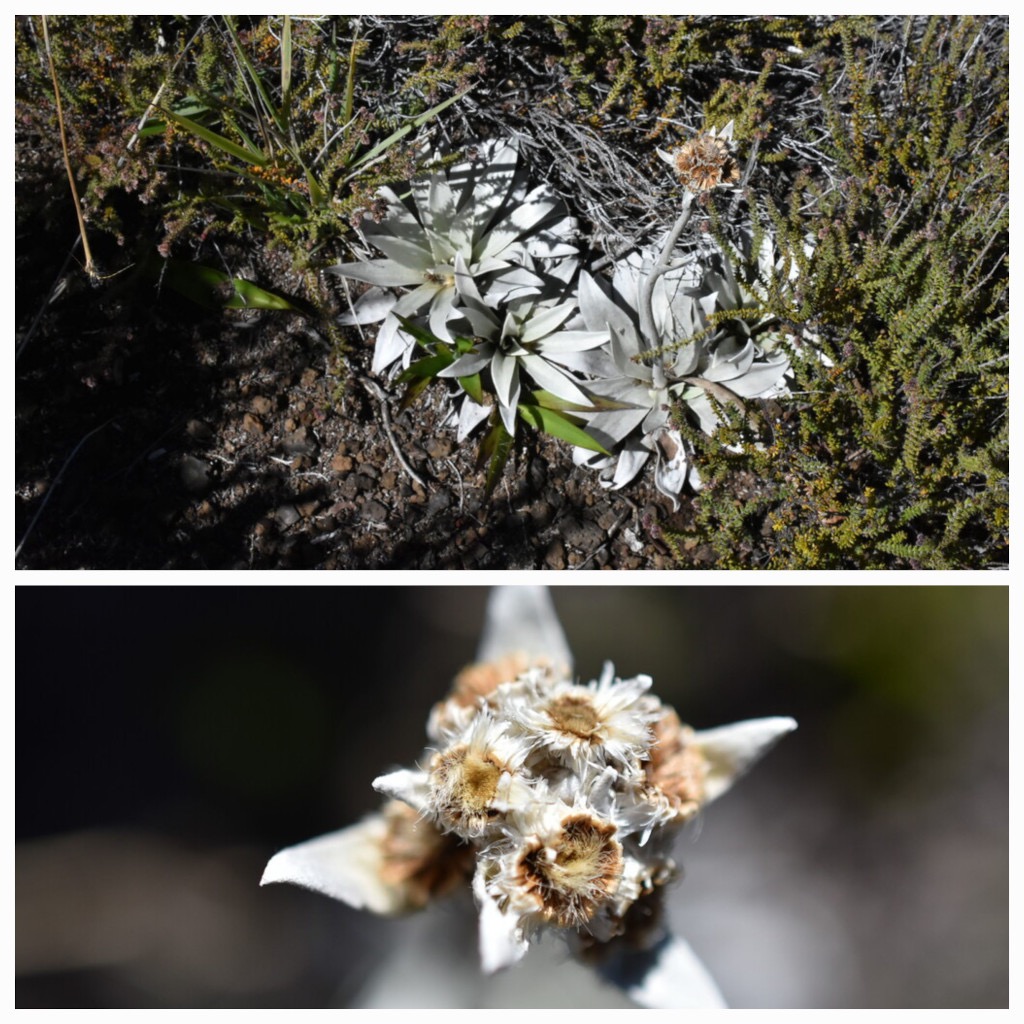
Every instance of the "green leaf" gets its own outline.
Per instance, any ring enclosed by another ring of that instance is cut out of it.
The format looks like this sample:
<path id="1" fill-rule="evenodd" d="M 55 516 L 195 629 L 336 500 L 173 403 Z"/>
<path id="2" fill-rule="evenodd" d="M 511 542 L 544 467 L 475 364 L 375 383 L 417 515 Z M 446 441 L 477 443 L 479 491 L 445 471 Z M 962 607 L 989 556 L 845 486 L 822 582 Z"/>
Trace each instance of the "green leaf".
<path id="1" fill-rule="evenodd" d="M 490 497 L 499 481 L 512 449 L 514 439 L 506 430 L 496 408 L 492 415 L 492 425 L 481 443 L 477 464 L 481 466 L 486 462 L 487 466 L 485 481 L 485 497 Z"/>
<path id="2" fill-rule="evenodd" d="M 594 407 L 590 405 L 581 405 L 555 395 L 543 389 L 530 391 L 534 401 L 531 403 L 546 409 L 562 411 L 581 411 L 592 412 Z"/>
<path id="3" fill-rule="evenodd" d="M 611 454 L 570 418 L 555 410 L 536 405 L 519 403 L 518 410 L 523 419 L 539 430 L 576 446 L 607 455 Z"/>
<path id="4" fill-rule="evenodd" d="M 610 398 L 597 395 L 590 395 L 591 405 L 581 405 L 562 398 L 544 390 L 539 389 L 531 391 L 533 404 L 558 411 L 571 411 L 588 412 L 635 408 L 636 406 L 630 403 L 616 401 Z"/>
<path id="5" fill-rule="evenodd" d="M 191 133 L 238 160 L 244 163 L 262 166 L 269 162 L 269 157 L 255 150 L 241 146 L 198 123 L 189 118 L 168 110 L 161 110 L 164 115 Z"/>
<path id="6" fill-rule="evenodd" d="M 397 382 L 401 384 L 422 379 L 432 379 L 441 370 L 452 363 L 454 357 L 448 352 L 441 352 L 436 355 L 425 357 L 413 363 L 397 377 Z"/>
<path id="7" fill-rule="evenodd" d="M 295 310 L 296 308 L 288 299 L 262 288 L 247 280 L 238 278 L 230 278 L 225 274 L 225 280 L 229 280 L 235 291 L 235 296 L 226 303 L 226 308 L 252 308 L 268 310 Z"/>
<path id="8" fill-rule="evenodd" d="M 251 308 L 269 310 L 282 310 L 301 311 L 288 300 L 243 279 L 233 278 L 225 272 L 205 266 L 172 259 L 164 262 L 161 269 L 162 280 L 174 291 L 206 308 Z"/>
<path id="9" fill-rule="evenodd" d="M 287 135 L 287 123 L 283 112 L 276 107 L 266 89 L 259 73 L 248 57 L 240 40 L 231 17 L 224 15 L 224 21 L 235 45 L 236 55 L 244 66 L 257 92 L 265 111 L 270 117 L 281 134 Z"/>
<path id="10" fill-rule="evenodd" d="M 313 206 L 318 207 L 322 207 L 326 205 L 327 195 L 325 191 L 315 178 L 310 170 L 303 165 L 305 171 L 306 179 L 310 194 L 310 199 Z"/>
<path id="11" fill-rule="evenodd" d="M 419 115 L 412 120 L 412 127 L 419 127 L 426 123 L 438 114 L 456 102 L 475 88 L 475 84 L 471 84 L 464 89 Z"/>
<path id="12" fill-rule="evenodd" d="M 357 19 L 348 57 L 348 66 L 343 104 L 344 113 L 342 120 L 344 124 L 351 121 L 353 113 L 354 103 L 355 82 L 358 51 L 358 19 Z"/>
<path id="13" fill-rule="evenodd" d="M 429 376 L 416 380 L 407 388 L 399 404 L 399 411 L 403 411 L 412 405 L 426 387 L 430 384 L 431 379 Z"/>
<path id="14" fill-rule="evenodd" d="M 458 382 L 470 397 L 480 405 L 484 404 L 484 394 L 482 386 L 481 375 L 479 373 L 458 378 Z"/>
<path id="15" fill-rule="evenodd" d="M 411 319 L 396 314 L 397 318 L 406 332 L 418 343 L 428 351 L 434 354 L 436 346 L 440 346 L 444 349 L 451 349 L 448 344 L 427 330 L 414 323 Z"/>

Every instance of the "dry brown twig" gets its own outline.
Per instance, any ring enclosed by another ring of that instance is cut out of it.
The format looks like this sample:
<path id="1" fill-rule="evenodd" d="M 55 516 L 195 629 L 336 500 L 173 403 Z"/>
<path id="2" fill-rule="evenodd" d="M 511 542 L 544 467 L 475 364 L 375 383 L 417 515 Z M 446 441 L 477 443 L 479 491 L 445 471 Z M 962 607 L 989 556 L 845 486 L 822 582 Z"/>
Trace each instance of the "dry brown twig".
<path id="1" fill-rule="evenodd" d="M 92 283 L 100 279 L 89 245 L 84 218 L 69 154 L 59 86 L 51 49 L 46 15 L 41 15 L 44 43 L 53 86 L 58 124 L 65 166 L 72 195 L 73 203 L 78 221 L 85 260 L 84 270 Z"/>

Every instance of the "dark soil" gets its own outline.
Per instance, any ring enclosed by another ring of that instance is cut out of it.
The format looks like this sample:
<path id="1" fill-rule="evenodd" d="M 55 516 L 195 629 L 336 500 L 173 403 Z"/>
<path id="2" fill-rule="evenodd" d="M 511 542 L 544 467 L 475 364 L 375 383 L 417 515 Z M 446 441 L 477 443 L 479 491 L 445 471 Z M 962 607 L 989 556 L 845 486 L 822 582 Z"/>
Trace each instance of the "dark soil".
<path id="1" fill-rule="evenodd" d="M 532 433 L 520 441 L 493 496 L 486 498 L 474 438 L 457 447 L 453 429 L 440 425 L 440 398 L 429 389 L 414 407 L 400 412 L 393 392 L 383 403 L 369 375 L 369 340 L 342 358 L 311 319 L 292 313 L 251 311 L 206 313 L 131 267 L 92 286 L 74 260 L 61 271 L 75 228 L 34 221 L 19 224 L 18 321 L 24 344 L 17 366 L 17 565 L 22 568 L 157 569 L 311 568 L 336 569 L 649 569 L 677 564 L 659 537 L 659 523 L 684 524 L 687 504 L 675 515 L 646 475 L 621 493 L 603 490 L 594 473 L 574 467 L 567 445 Z M 285 262 L 251 247 L 197 254 L 207 264 L 221 261 L 291 295 L 301 291 Z M 107 262 L 124 266 L 128 259 L 115 250 Z M 47 298 L 55 279 L 60 282 L 57 297 Z"/>

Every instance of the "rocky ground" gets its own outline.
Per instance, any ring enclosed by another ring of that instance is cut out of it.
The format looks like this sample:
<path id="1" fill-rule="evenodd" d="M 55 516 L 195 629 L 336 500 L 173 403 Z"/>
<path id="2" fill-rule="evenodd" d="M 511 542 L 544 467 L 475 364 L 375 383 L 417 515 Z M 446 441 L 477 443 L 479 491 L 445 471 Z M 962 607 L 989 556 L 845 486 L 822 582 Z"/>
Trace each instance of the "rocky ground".
<path id="1" fill-rule="evenodd" d="M 205 313 L 149 281 L 114 279 L 90 288 L 74 263 L 60 278 L 59 295 L 48 300 L 47 292 L 69 234 L 55 231 L 51 237 L 26 234 L 22 243 L 46 241 L 21 259 L 28 287 L 19 294 L 19 323 L 38 321 L 18 360 L 17 536 L 20 568 L 160 569 L 303 568 L 344 569 L 651 569 L 677 565 L 660 536 L 659 524 L 684 525 L 686 502 L 677 513 L 646 477 L 619 493 L 603 490 L 593 473 L 574 467 L 567 445 L 533 433 L 520 443 L 493 495 L 487 499 L 474 443 L 458 445 L 432 390 L 406 411 L 369 373 L 369 339 L 342 360 L 313 322 L 298 314 L 268 311 Z M 287 271 L 268 256 L 260 276 L 287 288 Z M 697 565 L 711 552 L 691 551 Z"/>

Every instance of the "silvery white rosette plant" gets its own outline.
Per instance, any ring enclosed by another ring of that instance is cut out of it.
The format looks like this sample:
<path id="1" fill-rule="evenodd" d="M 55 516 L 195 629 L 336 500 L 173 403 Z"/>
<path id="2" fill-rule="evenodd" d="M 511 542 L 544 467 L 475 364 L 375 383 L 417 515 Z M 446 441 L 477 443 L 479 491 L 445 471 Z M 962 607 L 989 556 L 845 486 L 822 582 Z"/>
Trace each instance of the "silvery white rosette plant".
<path id="1" fill-rule="evenodd" d="M 269 861 L 260 884 L 288 881 L 382 915 L 414 912 L 460 887 L 471 888 L 478 909 L 480 967 L 489 973 L 513 966 L 544 933 L 564 938 L 572 951 L 639 1004 L 651 1007 L 717 1007 L 726 1005 L 716 985 L 684 940 L 667 932 L 659 912 L 665 888 L 679 876 L 672 844 L 682 829 L 797 723 L 786 717 L 760 719 L 695 732 L 653 694 L 649 676 L 620 679 L 608 663 L 598 680 L 583 685 L 572 676 L 572 656 L 544 587 L 496 587 L 489 602 L 477 662 L 460 672 L 449 695 L 434 707 L 426 727 L 430 743 L 416 767 L 383 774 L 372 785 L 388 798 L 381 810 L 350 827 L 283 850 Z"/>
<path id="2" fill-rule="evenodd" d="M 765 398 L 785 393 L 790 360 L 777 334 L 755 342 L 750 325 L 738 312 L 756 305 L 764 298 L 737 280 L 731 258 L 721 251 L 714 252 L 715 270 L 707 252 L 676 257 L 671 249 L 688 218 L 693 196 L 686 194 L 679 224 L 654 250 L 639 250 L 618 263 L 607 291 L 586 270 L 580 273 L 579 301 L 585 325 L 594 330 L 605 324 L 612 335 L 608 350 L 597 354 L 588 368 L 595 378 L 587 383 L 589 391 L 613 401 L 617 408 L 584 414 L 588 430 L 613 456 L 576 448 L 573 461 L 600 471 L 602 485 L 618 490 L 630 482 L 654 453 L 656 486 L 678 506 L 677 497 L 686 482 L 699 488 L 700 480 L 688 459 L 685 443 L 671 416 L 676 408 L 690 413 L 704 432 L 712 436 L 722 423 L 721 408 L 752 398 Z M 775 274 L 772 240 L 766 234 L 759 255 L 759 274 Z M 731 312 L 738 314 L 715 329 L 710 317 Z"/>
<path id="3" fill-rule="evenodd" d="M 379 373 L 400 359 L 407 367 L 416 342 L 401 320 L 422 315 L 433 336 L 454 345 L 447 323 L 457 314 L 456 259 L 461 261 L 463 274 L 472 277 L 494 308 L 509 297 L 540 294 L 545 289 L 545 271 L 565 278 L 562 261 L 573 260 L 568 274 L 574 273 L 579 251 L 574 243 L 578 225 L 563 203 L 546 184 L 531 189 L 519 162 L 518 146 L 512 141 L 491 140 L 478 146 L 467 161 L 414 179 L 403 197 L 386 186 L 377 191 L 385 209 L 368 211 L 360 226 L 368 245 L 385 255 L 329 268 L 334 274 L 373 285 L 340 320 L 344 324 L 383 322 L 377 336 L 372 369 Z M 397 301 L 390 289 L 406 290 Z"/>
<path id="4" fill-rule="evenodd" d="M 379 206 L 365 215 L 361 229 L 368 246 L 385 254 L 330 268 L 339 276 L 371 285 L 340 321 L 347 324 L 380 323 L 372 366 L 406 386 L 406 405 L 434 380 L 451 382 L 446 422 L 455 424 L 459 443 L 486 420 L 489 425 L 480 447 L 481 463 L 488 463 L 487 490 L 497 483 L 520 421 L 572 444 L 576 464 L 598 471 L 602 485 L 618 489 L 631 481 L 654 454 L 656 487 L 676 505 L 684 485 L 701 486 L 674 415 L 686 415 L 708 435 L 717 432 L 729 404 L 743 410 L 745 400 L 786 394 L 789 358 L 781 335 L 761 332 L 756 341 L 744 315 L 765 299 L 757 277 L 780 279 L 770 235 L 762 235 L 755 274 L 738 280 L 733 264 L 751 260 L 752 234 L 740 232 L 740 247 L 729 254 L 716 247 L 679 255 L 675 247 L 688 221 L 696 193 L 733 184 L 739 176 L 730 152 L 732 126 L 702 134 L 673 153 L 657 152 L 681 176 L 682 211 L 672 230 L 652 250 L 641 247 L 616 263 L 611 282 L 603 283 L 580 266 L 576 221 L 549 185 L 529 185 L 516 141 L 490 140 L 472 149 L 468 160 L 414 179 L 403 196 L 386 187 L 378 191 Z"/>

